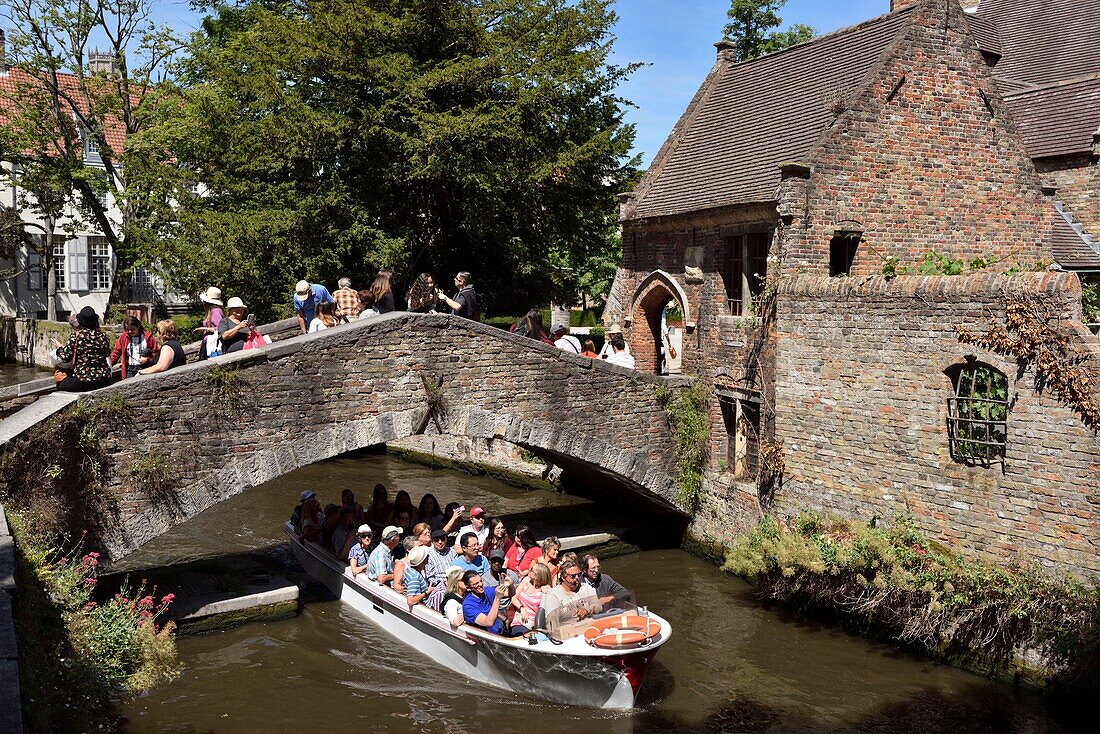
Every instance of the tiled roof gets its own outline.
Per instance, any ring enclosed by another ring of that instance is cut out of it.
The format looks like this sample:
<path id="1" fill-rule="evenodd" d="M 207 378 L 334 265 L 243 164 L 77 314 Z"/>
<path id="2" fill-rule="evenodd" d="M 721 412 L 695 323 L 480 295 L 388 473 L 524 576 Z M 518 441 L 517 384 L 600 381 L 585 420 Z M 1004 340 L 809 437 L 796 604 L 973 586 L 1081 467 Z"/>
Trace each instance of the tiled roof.
<path id="1" fill-rule="evenodd" d="M 29 85 L 37 84 L 39 80 L 16 67 L 9 67 L 6 74 L 0 74 L 0 121 L 4 116 L 4 112 L 10 100 Z M 126 135 L 124 125 L 116 118 L 107 117 L 106 137 L 108 145 L 116 152 L 116 157 L 121 155 L 124 148 Z M 75 100 L 82 100 L 76 76 L 69 74 L 59 74 L 59 81 L 62 88 Z"/>
<path id="2" fill-rule="evenodd" d="M 829 103 L 854 91 L 891 44 L 908 26 L 912 7 L 813 40 L 770 55 L 739 64 L 721 62 L 710 75 L 641 184 L 631 218 L 661 216 L 728 205 L 773 201 L 779 181 L 779 163 L 806 159 L 823 130 L 835 117 Z"/>
<path id="3" fill-rule="evenodd" d="M 996 24 L 987 17 L 971 14 L 967 14 L 965 17 L 970 27 L 971 32 L 981 51 L 999 56 L 1003 55 L 1000 37 Z"/>
<path id="4" fill-rule="evenodd" d="M 1091 77 L 1044 87 L 1006 97 L 1006 102 L 1018 131 L 1023 138 L 1030 156 L 1035 158 L 1092 152 L 1094 134 L 1100 127 L 1100 74 Z"/>
<path id="5" fill-rule="evenodd" d="M 1053 214 L 1049 239 L 1054 258 L 1063 268 L 1078 270 L 1100 270 L 1100 245 L 1093 241 L 1086 235 L 1075 228 L 1070 217 L 1063 213 L 1060 207 Z"/>
<path id="6" fill-rule="evenodd" d="M 1096 0 L 981 0 L 973 17 L 980 24 L 989 23 L 996 27 L 1000 41 L 1002 57 L 993 69 L 997 80 L 1008 79 L 1032 85 L 1043 85 L 1100 72 L 1100 55 L 1096 52 L 1100 36 L 1100 3 Z"/>

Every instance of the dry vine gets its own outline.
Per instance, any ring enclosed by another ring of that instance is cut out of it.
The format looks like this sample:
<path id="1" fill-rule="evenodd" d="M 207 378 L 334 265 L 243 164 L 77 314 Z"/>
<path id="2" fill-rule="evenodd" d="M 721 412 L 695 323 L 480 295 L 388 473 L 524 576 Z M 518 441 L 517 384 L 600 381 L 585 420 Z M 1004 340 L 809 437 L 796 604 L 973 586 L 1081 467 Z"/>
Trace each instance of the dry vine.
<path id="1" fill-rule="evenodd" d="M 1035 388 L 1041 392 L 1048 389 L 1061 401 L 1079 414 L 1086 426 L 1096 430 L 1100 425 L 1100 407 L 1093 397 L 1094 388 L 1091 375 L 1080 364 L 1082 358 L 1072 353 L 1069 346 L 1069 337 L 1062 318 L 1055 310 L 1049 300 L 1034 296 L 1014 296 L 1007 296 L 1005 323 L 991 326 L 984 334 L 975 334 L 963 328 L 956 328 L 959 339 L 964 343 L 982 347 L 999 354 L 1015 358 L 1021 374 L 1029 367 L 1035 368 Z"/>

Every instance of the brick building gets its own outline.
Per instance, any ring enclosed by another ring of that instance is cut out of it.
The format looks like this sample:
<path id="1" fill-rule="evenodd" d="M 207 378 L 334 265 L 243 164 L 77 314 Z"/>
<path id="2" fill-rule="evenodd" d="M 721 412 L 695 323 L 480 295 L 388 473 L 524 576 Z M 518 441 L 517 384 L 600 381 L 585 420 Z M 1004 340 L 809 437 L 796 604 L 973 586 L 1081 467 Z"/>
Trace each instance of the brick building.
<path id="1" fill-rule="evenodd" d="M 1046 262 L 1085 272 L 1100 265 L 1100 255 L 1070 210 L 1088 194 L 1067 194 L 1066 179 L 1086 178 L 1096 159 L 1080 163 L 1076 147 L 1048 167 L 1031 142 L 1059 138 L 1059 122 L 1036 120 L 1032 137 L 1019 132 L 1004 91 L 1031 61 L 1011 62 L 1027 24 L 997 2 L 967 12 L 953 2 L 915 0 L 874 19 L 758 59 L 735 64 L 728 44 L 719 42 L 717 61 L 635 191 L 622 197 L 623 257 L 605 318 L 621 322 L 640 369 L 661 371 L 665 329 L 678 318 L 684 330 L 679 358 L 683 372 L 705 378 L 716 390 L 708 487 L 694 530 L 719 542 L 758 519 L 766 503 L 788 513 L 809 505 L 854 516 L 912 514 L 930 532 L 976 554 L 998 558 L 1023 553 L 1076 573 L 1100 570 L 1100 558 L 1087 538 L 1099 536 L 1100 443 L 1072 410 L 1035 390 L 1034 373 L 1020 374 L 1006 358 L 959 342 L 957 329 L 982 330 L 989 319 L 1003 318 L 1011 295 L 1040 294 L 1072 333 L 1069 349 L 1087 364 L 1100 365 L 1100 348 L 1081 322 L 1080 283 L 1073 274 L 1006 276 L 1013 265 Z M 893 277 L 892 269 L 918 266 L 932 249 L 952 258 L 990 263 L 981 273 L 955 277 Z M 784 458 L 783 481 L 773 496 L 763 498 L 758 469 L 769 450 Z M 978 391 L 983 409 L 999 402 L 976 444 L 965 412 Z M 1060 176 L 1060 200 L 1039 171 Z"/>

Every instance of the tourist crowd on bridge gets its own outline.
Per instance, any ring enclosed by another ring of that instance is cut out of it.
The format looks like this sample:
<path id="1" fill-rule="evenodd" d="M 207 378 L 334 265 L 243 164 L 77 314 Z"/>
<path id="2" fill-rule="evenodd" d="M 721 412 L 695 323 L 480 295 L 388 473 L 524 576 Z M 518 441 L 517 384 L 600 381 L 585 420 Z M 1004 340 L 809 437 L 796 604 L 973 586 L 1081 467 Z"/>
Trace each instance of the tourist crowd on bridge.
<path id="1" fill-rule="evenodd" d="M 290 519 L 301 541 L 318 545 L 347 566 L 353 577 L 390 587 L 405 598 L 411 610 L 419 604 L 443 615 L 452 626 L 471 625 L 505 636 L 520 636 L 540 628 L 539 617 L 565 610 L 577 621 L 632 599 L 629 592 L 603 572 L 598 557 L 562 551 L 560 540 L 552 535 L 538 542 L 529 526 L 520 524 L 511 533 L 502 518 L 490 518 L 483 508 L 452 502 L 441 509 L 434 495 L 426 493 L 415 507 L 408 492 L 400 490 L 391 503 L 386 486 L 377 484 L 368 507 L 357 502 L 353 490 L 343 489 L 339 503 L 323 506 L 313 490 L 303 490 Z"/>
<path id="2" fill-rule="evenodd" d="M 100 326 L 99 315 L 88 305 L 70 318 L 72 333 L 64 344 L 57 343 L 55 377 L 58 390 L 77 392 L 98 389 L 109 384 L 117 365 L 122 379 L 163 372 L 188 362 L 174 320 L 168 319 L 157 322 L 155 335 L 134 316 L 126 316 L 122 330 L 113 347 Z M 313 333 L 397 310 L 391 283 L 392 273 L 380 270 L 368 289 L 355 290 L 349 277 L 340 278 L 334 292 L 323 285 L 302 280 L 297 283 L 291 302 L 301 333 Z M 198 296 L 205 308 L 201 325 L 195 328 L 193 336 L 201 340 L 198 355 L 199 360 L 270 344 L 270 337 L 263 335 L 243 299 L 235 296 L 223 302 L 221 289 L 212 286 Z M 635 361 L 617 323 L 606 329 L 606 340 L 598 354 L 591 338 L 582 342 L 564 325 L 555 326 L 548 335 L 540 309 L 533 309 L 510 326 L 512 332 L 591 359 L 601 358 L 612 364 L 634 369 Z M 424 313 L 447 313 L 477 321 L 480 317 L 472 273 L 461 271 L 454 276 L 455 296 L 447 296 L 428 272 L 419 274 L 405 296 L 406 311 Z"/>

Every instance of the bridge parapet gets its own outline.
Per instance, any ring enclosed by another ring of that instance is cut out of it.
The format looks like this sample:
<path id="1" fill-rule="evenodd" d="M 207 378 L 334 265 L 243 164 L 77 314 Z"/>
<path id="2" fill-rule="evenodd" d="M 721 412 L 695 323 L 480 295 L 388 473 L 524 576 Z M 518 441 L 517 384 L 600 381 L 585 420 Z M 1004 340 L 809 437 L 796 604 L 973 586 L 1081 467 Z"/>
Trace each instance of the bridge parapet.
<path id="1" fill-rule="evenodd" d="M 126 421 L 100 432 L 101 452 L 110 459 L 105 481 L 118 512 L 101 537 L 102 548 L 117 559 L 164 531 L 232 495 L 306 465 L 347 452 L 424 432 L 430 427 L 446 434 L 506 440 L 656 504 L 683 512 L 676 502 L 675 443 L 654 389 L 658 384 L 687 385 L 690 380 L 660 378 L 585 358 L 486 325 L 450 316 L 395 313 L 179 368 L 157 376 L 128 380 L 88 395 L 98 402 L 116 394 L 126 402 Z"/>

